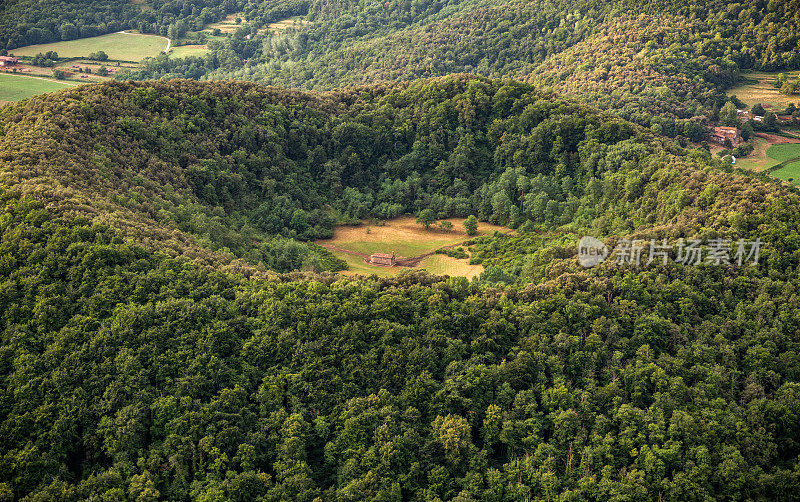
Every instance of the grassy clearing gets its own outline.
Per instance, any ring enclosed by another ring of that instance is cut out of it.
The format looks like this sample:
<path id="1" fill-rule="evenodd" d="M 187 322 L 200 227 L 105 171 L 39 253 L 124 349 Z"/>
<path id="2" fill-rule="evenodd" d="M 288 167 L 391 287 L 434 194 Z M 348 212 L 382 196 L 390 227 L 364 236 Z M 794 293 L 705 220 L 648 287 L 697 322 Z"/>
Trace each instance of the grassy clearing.
<path id="1" fill-rule="evenodd" d="M 311 22 L 306 20 L 298 17 L 291 18 L 272 23 L 267 26 L 267 29 L 273 32 L 279 32 L 283 30 L 292 29 L 298 29 L 311 24 Z"/>
<path id="2" fill-rule="evenodd" d="M 458 259 L 443 255 L 432 255 L 421 262 L 418 268 L 427 270 L 428 272 L 439 275 L 460 276 L 471 278 L 480 275 L 484 269 L 482 265 L 469 265 L 469 259 Z"/>
<path id="3" fill-rule="evenodd" d="M 778 178 L 786 181 L 790 181 L 796 185 L 800 184 L 800 161 L 796 161 L 782 168 L 771 173 L 774 176 Z"/>
<path id="4" fill-rule="evenodd" d="M 181 46 L 173 47 L 168 54 L 172 57 L 180 58 L 193 56 L 198 57 L 202 57 L 210 51 L 206 45 L 184 45 L 186 46 Z"/>
<path id="5" fill-rule="evenodd" d="M 800 157 L 800 144 L 781 144 L 772 146 L 767 150 L 767 154 L 776 161 L 775 164 Z M 774 176 L 785 181 L 790 181 L 795 184 L 800 184 L 800 160 L 790 163 L 779 169 L 770 173 Z"/>
<path id="6" fill-rule="evenodd" d="M 167 40 L 161 36 L 151 35 L 114 33 L 96 37 L 28 46 L 12 50 L 12 53 L 17 56 L 34 56 L 39 53 L 45 53 L 52 50 L 57 52 L 60 57 L 85 57 L 93 52 L 104 51 L 112 59 L 131 61 L 140 61 L 147 57 L 155 57 L 167 47 Z"/>
<path id="7" fill-rule="evenodd" d="M 413 257 L 428 253 L 445 246 L 461 243 L 469 238 L 463 228 L 463 218 L 455 218 L 449 219 L 454 228 L 451 232 L 436 231 L 433 226 L 427 231 L 411 217 L 403 217 L 387 222 L 384 226 L 364 225 L 356 227 L 338 227 L 332 239 L 318 241 L 319 244 L 333 245 L 342 249 L 368 254 L 379 252 L 386 253 L 395 252 L 398 257 Z M 470 277 L 477 275 L 483 270 L 482 265 L 470 266 L 467 259 L 458 260 L 444 255 L 433 255 L 423 260 L 416 269 L 425 269 L 433 273 L 444 275 L 460 275 Z M 406 269 L 402 267 L 383 267 L 367 265 L 361 257 L 337 251 L 333 251 L 336 256 L 345 260 L 350 267 L 349 274 L 376 274 L 380 276 L 394 275 Z M 479 236 L 499 231 L 509 231 L 506 228 L 479 222 Z"/>
<path id="8" fill-rule="evenodd" d="M 52 80 L 41 78 L 16 75 L 12 74 L 0 73 L 0 101 L 8 102 L 19 101 L 38 94 L 57 91 L 71 86 L 72 85 Z"/>
<path id="9" fill-rule="evenodd" d="M 780 144 L 771 146 L 767 151 L 767 155 L 773 159 L 782 162 L 792 159 L 796 157 L 800 157 L 800 143 L 795 143 L 793 144 Z"/>
<path id="10" fill-rule="evenodd" d="M 212 31 L 219 28 L 222 33 L 231 33 L 235 32 L 237 28 L 244 24 L 244 17 L 243 13 L 235 13 L 227 16 L 222 20 L 218 22 L 206 25 L 203 31 Z M 242 19 L 241 23 L 235 23 L 236 18 Z"/>
<path id="11" fill-rule="evenodd" d="M 755 171 L 763 171 L 779 163 L 779 161 L 767 155 L 767 151 L 770 147 L 770 143 L 762 138 L 756 138 L 754 141 L 754 151 L 746 158 L 737 158 L 736 165 L 738 167 Z"/>
<path id="12" fill-rule="evenodd" d="M 754 142 L 754 150 L 748 158 L 737 158 L 736 166 L 742 168 L 757 171 L 761 171 L 766 170 L 784 161 L 800 156 L 800 144 L 784 144 L 772 145 L 767 141 L 758 137 Z"/>
<path id="13" fill-rule="evenodd" d="M 764 72 L 743 72 L 742 76 L 748 80 L 748 81 L 727 91 L 727 95 L 735 95 L 739 99 L 750 107 L 757 103 L 761 103 L 767 107 L 771 107 L 777 110 L 782 110 L 790 103 L 796 103 L 800 102 L 800 96 L 789 96 L 780 94 L 774 84 L 779 72 L 770 73 Z M 797 77 L 798 72 L 786 72 L 792 79 Z"/>

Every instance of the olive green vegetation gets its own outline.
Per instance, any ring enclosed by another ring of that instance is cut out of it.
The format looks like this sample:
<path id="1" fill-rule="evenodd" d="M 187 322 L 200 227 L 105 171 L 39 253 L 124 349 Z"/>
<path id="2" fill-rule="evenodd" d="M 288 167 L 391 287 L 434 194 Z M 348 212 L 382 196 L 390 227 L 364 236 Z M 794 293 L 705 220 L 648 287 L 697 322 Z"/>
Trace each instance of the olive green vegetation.
<path id="1" fill-rule="evenodd" d="M 796 0 L 781 2 L 745 1 L 734 4 L 720 0 L 705 2 L 662 0 L 642 3 L 627 0 L 535 1 L 505 0 L 456 1 L 406 0 L 366 0 L 353 5 L 317 0 L 279 1 L 266 0 L 243 6 L 244 22 L 228 39 L 210 44 L 211 55 L 194 58 L 154 58 L 139 70 L 117 78 L 149 79 L 176 78 L 240 79 L 307 89 L 326 89 L 382 81 L 404 80 L 463 72 L 531 81 L 617 112 L 621 117 L 647 127 L 656 127 L 661 134 L 700 142 L 705 134 L 701 118 L 730 99 L 723 91 L 738 83 L 741 70 L 777 71 L 800 68 L 800 3 Z M 263 28 L 273 20 L 300 14 L 311 23 L 275 34 Z"/>
<path id="2" fill-rule="evenodd" d="M 316 94 L 229 82 L 202 83 L 187 81 L 90 85 L 0 108 L 0 438 L 0 493 L 7 499 L 390 500 L 500 500 L 584 498 L 589 500 L 794 499 L 800 491 L 800 304 L 800 195 L 770 178 L 734 172 L 701 151 L 686 151 L 627 122 L 518 82 L 461 76 Z M 328 272 L 340 265 L 322 250 L 301 241 L 328 234 L 334 222 L 424 210 L 520 227 L 519 232 L 474 237 L 470 259 L 487 267 L 477 281 L 412 273 L 386 278 L 349 278 Z M 758 265 L 614 267 L 580 268 L 573 243 L 583 235 L 763 239 L 764 247 Z"/>

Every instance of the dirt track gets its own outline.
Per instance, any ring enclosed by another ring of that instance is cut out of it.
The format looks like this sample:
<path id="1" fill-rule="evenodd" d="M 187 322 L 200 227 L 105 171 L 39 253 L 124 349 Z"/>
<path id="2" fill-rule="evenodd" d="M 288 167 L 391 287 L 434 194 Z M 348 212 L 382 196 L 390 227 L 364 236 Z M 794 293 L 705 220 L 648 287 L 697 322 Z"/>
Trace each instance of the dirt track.
<path id="1" fill-rule="evenodd" d="M 800 143 L 800 139 L 793 138 L 789 138 L 772 134 L 759 132 L 754 134 L 758 137 L 764 139 L 771 145 L 789 143 Z"/>
<path id="2" fill-rule="evenodd" d="M 436 250 L 424 254 L 408 258 L 400 257 L 396 258 L 396 262 L 395 266 L 406 267 L 416 267 L 423 259 L 435 254 Z M 370 255 L 367 254 L 346 249 L 329 244 L 321 243 L 318 245 L 329 250 L 340 252 L 356 256 L 362 257 L 367 264 L 374 266 L 386 266 L 370 263 Z M 437 249 L 448 249 L 463 245 L 463 243 L 457 243 L 449 245 L 443 246 Z"/>

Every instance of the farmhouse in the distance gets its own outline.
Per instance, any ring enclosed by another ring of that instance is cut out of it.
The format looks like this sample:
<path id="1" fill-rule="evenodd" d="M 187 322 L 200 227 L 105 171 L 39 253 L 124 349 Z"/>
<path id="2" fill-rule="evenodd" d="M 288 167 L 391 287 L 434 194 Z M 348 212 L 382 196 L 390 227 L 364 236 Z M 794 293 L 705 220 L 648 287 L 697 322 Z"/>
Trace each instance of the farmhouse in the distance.
<path id="1" fill-rule="evenodd" d="M 744 141 L 738 128 L 734 127 L 714 127 L 714 129 L 711 133 L 710 140 L 715 143 L 721 144 L 726 146 L 726 140 L 730 142 L 730 146 L 734 148 L 742 144 Z"/>
<path id="2" fill-rule="evenodd" d="M 375 253 L 370 256 L 370 262 L 371 264 L 387 266 L 396 266 L 396 259 L 395 254 L 393 251 L 392 254 Z"/>
<path id="3" fill-rule="evenodd" d="M 18 58 L 14 57 L 6 56 L 0 56 L 0 67 L 9 67 L 17 65 L 19 61 Z"/>

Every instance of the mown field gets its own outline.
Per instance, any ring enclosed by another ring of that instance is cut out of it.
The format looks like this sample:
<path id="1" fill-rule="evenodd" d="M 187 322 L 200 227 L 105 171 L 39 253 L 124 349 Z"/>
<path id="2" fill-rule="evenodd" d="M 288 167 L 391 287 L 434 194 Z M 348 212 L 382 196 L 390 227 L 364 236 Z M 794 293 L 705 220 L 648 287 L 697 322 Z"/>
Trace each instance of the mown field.
<path id="1" fill-rule="evenodd" d="M 231 33 L 235 31 L 242 23 L 237 23 L 234 21 L 238 18 L 241 19 L 245 18 L 243 13 L 235 13 L 227 16 L 222 20 L 218 22 L 209 24 L 205 26 L 204 31 L 212 31 L 218 28 L 221 32 L 226 33 Z"/>
<path id="2" fill-rule="evenodd" d="M 0 102 L 9 102 L 22 100 L 38 94 L 57 91 L 72 86 L 70 84 L 63 83 L 52 80 L 41 78 L 0 73 Z"/>
<path id="3" fill-rule="evenodd" d="M 210 51 L 206 45 L 186 45 L 184 46 L 179 46 L 173 47 L 168 54 L 172 57 L 180 58 L 192 56 L 200 57 L 208 53 Z"/>
<path id="4" fill-rule="evenodd" d="M 373 253 L 393 253 L 402 258 L 419 256 L 443 247 L 460 243 L 470 238 L 465 232 L 463 226 L 464 218 L 454 218 L 448 219 L 453 225 L 453 229 L 448 232 L 438 230 L 435 225 L 426 231 L 413 217 L 400 217 L 381 226 L 367 224 L 355 227 L 338 227 L 333 238 L 316 242 L 322 245 L 330 245 L 346 250 L 369 255 Z M 479 265 L 469 265 L 469 259 L 457 259 L 444 255 L 432 255 L 422 260 L 415 269 L 425 269 L 432 273 L 444 275 L 472 277 L 482 273 L 483 267 Z M 404 267 L 385 267 L 369 265 L 359 256 L 339 251 L 332 250 L 335 255 L 348 263 L 349 269 L 346 274 L 375 274 L 379 276 L 393 275 L 408 269 Z M 506 228 L 481 222 L 478 227 L 478 235 L 484 235 L 499 231 L 509 231 Z"/>
<path id="5" fill-rule="evenodd" d="M 123 33 L 114 33 L 96 37 L 21 47 L 10 52 L 17 56 L 34 56 L 39 53 L 45 53 L 52 50 L 57 52 L 60 57 L 85 57 L 93 52 L 104 51 L 112 59 L 128 61 L 140 61 L 147 57 L 155 57 L 167 47 L 167 40 L 161 36 Z"/>
<path id="6" fill-rule="evenodd" d="M 728 90 L 727 93 L 730 97 L 734 95 L 750 108 L 755 104 L 760 103 L 766 107 L 770 107 L 777 110 L 783 109 L 790 103 L 800 103 L 800 96 L 790 96 L 781 94 L 774 84 L 779 72 L 742 72 L 742 76 L 747 80 L 745 82 Z M 796 78 L 799 72 L 785 72 L 792 78 Z"/>
<path id="7" fill-rule="evenodd" d="M 798 159 L 771 173 L 775 177 L 791 182 L 795 184 L 800 184 L 800 144 L 782 144 L 770 147 L 767 152 L 767 155 L 779 162 L 783 162 L 794 159 Z"/>

